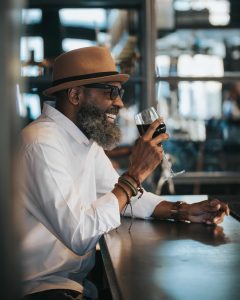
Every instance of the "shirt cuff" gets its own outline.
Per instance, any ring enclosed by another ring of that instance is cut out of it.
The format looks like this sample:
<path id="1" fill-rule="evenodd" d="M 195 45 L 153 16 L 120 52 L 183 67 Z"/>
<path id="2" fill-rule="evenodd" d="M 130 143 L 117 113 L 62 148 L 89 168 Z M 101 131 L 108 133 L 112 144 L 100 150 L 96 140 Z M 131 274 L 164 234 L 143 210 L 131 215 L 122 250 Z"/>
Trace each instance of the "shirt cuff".
<path id="1" fill-rule="evenodd" d="M 93 204 L 93 205 L 96 210 L 97 218 L 98 216 L 99 227 L 98 227 L 101 232 L 104 233 L 109 231 L 120 226 L 120 219 L 119 204 L 116 196 L 111 192 L 110 192 L 99 198 Z"/>
<path id="2" fill-rule="evenodd" d="M 133 216 L 139 218 L 146 219 L 151 217 L 154 210 L 157 205 L 163 200 L 160 196 L 153 194 L 154 193 L 144 191 L 144 192 L 141 198 L 138 199 L 138 196 L 134 197 L 131 201 L 133 212 Z M 124 215 L 128 216 L 132 215 L 130 213 L 130 209 L 129 204 Z"/>

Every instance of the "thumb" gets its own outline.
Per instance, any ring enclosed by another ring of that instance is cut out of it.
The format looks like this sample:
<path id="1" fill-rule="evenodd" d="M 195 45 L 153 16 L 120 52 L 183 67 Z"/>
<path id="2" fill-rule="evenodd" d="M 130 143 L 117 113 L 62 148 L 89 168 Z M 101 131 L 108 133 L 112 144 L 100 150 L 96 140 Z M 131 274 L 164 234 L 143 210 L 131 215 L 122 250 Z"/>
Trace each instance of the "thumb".
<path id="1" fill-rule="evenodd" d="M 206 211 L 211 212 L 213 212 L 219 210 L 221 207 L 221 203 L 220 205 L 219 200 L 215 199 L 211 199 L 213 200 L 208 200 L 206 203 L 206 207 L 205 205 Z"/>
<path id="2" fill-rule="evenodd" d="M 219 202 L 220 201 L 216 199 L 212 199 L 208 201 L 209 205 L 212 206 L 220 205 Z"/>

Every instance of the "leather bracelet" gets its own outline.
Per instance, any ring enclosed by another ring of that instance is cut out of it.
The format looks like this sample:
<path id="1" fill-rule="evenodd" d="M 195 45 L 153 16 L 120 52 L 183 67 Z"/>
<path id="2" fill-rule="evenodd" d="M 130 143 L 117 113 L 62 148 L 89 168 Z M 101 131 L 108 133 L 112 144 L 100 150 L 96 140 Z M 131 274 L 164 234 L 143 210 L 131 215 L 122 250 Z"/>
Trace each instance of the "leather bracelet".
<path id="1" fill-rule="evenodd" d="M 141 186 L 139 179 L 132 175 L 131 175 L 127 172 L 126 172 L 122 175 L 126 175 L 132 179 L 136 182 L 137 186 Z"/>
<path id="2" fill-rule="evenodd" d="M 137 198 L 141 198 L 143 194 L 144 190 L 142 187 L 140 182 L 138 178 L 137 178 L 132 175 L 131 175 L 127 172 L 126 172 L 121 176 L 125 175 L 132 179 L 133 180 L 134 180 L 137 185 L 137 189 L 139 193 L 140 191 L 140 196 Z"/>
<path id="3" fill-rule="evenodd" d="M 127 191 L 126 190 L 121 184 L 117 183 L 116 182 L 115 187 L 116 187 L 120 188 L 124 193 L 126 195 L 127 199 L 127 204 L 131 203 L 130 202 L 130 198 L 131 198 Z"/>
<path id="4" fill-rule="evenodd" d="M 136 187 L 126 178 L 122 176 L 120 176 L 118 181 L 123 183 L 128 186 L 131 190 L 132 191 L 132 195 L 135 196 L 138 194 L 138 191 Z"/>

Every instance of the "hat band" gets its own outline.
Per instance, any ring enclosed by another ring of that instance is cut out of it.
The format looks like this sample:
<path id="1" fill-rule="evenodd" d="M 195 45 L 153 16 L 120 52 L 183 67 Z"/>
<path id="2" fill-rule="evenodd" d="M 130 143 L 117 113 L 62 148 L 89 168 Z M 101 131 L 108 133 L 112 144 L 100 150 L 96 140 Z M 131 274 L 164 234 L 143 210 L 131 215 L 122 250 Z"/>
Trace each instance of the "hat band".
<path id="1" fill-rule="evenodd" d="M 76 76 L 68 77 L 53 81 L 52 84 L 52 86 L 54 86 L 71 81 L 74 81 L 88 79 L 101 77 L 114 75 L 119 74 L 117 71 L 112 71 L 114 72 L 101 72 L 88 74 Z"/>

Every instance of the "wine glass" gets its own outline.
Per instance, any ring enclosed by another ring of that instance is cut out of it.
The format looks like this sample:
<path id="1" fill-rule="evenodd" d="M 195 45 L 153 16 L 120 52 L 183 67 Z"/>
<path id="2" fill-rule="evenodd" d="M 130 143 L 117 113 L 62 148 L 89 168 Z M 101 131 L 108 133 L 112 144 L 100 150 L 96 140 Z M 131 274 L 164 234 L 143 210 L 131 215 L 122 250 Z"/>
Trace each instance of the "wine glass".
<path id="1" fill-rule="evenodd" d="M 147 130 L 152 123 L 157 119 L 161 118 L 160 116 L 154 107 L 149 107 L 136 115 L 135 118 L 135 122 L 138 129 L 140 135 L 143 135 Z M 164 165 L 168 172 L 164 172 L 164 181 L 169 180 L 169 179 L 184 173 L 186 171 L 184 170 L 183 170 L 179 172 L 174 172 L 171 167 L 169 160 L 166 156 L 165 152 L 163 150 L 163 160 L 162 164 Z M 152 137 L 154 138 L 158 135 L 166 132 L 166 126 L 164 122 L 162 122 L 158 127 L 154 133 Z"/>

